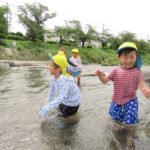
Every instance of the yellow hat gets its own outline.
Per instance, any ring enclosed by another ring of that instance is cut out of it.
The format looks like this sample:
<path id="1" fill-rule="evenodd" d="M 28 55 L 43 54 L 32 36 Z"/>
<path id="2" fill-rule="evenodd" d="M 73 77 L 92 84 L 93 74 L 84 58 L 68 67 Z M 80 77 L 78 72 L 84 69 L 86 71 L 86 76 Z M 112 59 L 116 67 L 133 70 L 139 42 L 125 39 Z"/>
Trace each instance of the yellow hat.
<path id="1" fill-rule="evenodd" d="M 126 42 L 122 44 L 121 44 L 117 51 L 115 52 L 118 54 L 123 50 L 129 48 L 135 49 L 137 51 L 138 50 L 136 45 L 134 43 L 130 42 Z M 142 66 L 142 59 L 140 55 L 137 55 L 136 63 L 135 63 L 137 68 L 139 68 L 139 70 Z"/>
<path id="2" fill-rule="evenodd" d="M 118 54 L 123 50 L 129 48 L 131 48 L 137 50 L 137 47 L 134 43 L 130 42 L 126 42 L 122 44 L 121 44 L 116 52 Z"/>
<path id="3" fill-rule="evenodd" d="M 66 57 L 63 51 L 58 51 L 57 55 L 61 55 Z"/>
<path id="4" fill-rule="evenodd" d="M 77 49 L 72 49 L 72 53 L 79 53 L 79 50 Z"/>
<path id="5" fill-rule="evenodd" d="M 66 72 L 68 65 L 68 63 L 66 57 L 61 55 L 56 55 L 52 57 L 52 59 L 54 62 L 56 64 L 61 67 L 62 71 L 62 74 L 70 77 L 71 75 L 70 74 Z"/>

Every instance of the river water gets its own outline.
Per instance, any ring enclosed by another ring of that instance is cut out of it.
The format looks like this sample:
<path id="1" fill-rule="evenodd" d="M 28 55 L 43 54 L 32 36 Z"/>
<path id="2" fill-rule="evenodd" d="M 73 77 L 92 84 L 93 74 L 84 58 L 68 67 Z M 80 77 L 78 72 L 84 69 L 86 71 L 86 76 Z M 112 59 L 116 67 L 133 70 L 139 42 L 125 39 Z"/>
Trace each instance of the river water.
<path id="1" fill-rule="evenodd" d="M 5 64 L 1 64 L 0 67 L 0 149 L 3 150 L 126 150 L 131 149 L 126 144 L 127 135 L 125 130 L 120 130 L 119 132 L 115 132 L 112 130 L 113 124 L 108 114 L 109 106 L 110 105 L 113 88 L 112 83 L 102 84 L 97 77 L 87 76 L 82 76 L 80 88 L 82 97 L 81 104 L 78 113 L 65 119 L 57 118 L 57 110 L 55 109 L 50 112 L 45 118 L 40 118 L 38 114 L 39 110 L 46 102 L 49 89 L 49 82 L 51 78 L 47 69 L 38 68 L 34 68 L 26 66 L 22 67 L 10 67 Z M 140 91 L 138 91 L 139 103 L 139 123 L 136 130 L 135 145 L 135 150 L 150 150 L 150 101 L 144 97 Z M 101 68 L 107 72 L 108 72 L 114 67 L 107 67 L 96 65 L 83 65 L 83 74 L 91 73 L 95 71 L 96 69 Z M 149 70 L 150 67 L 144 67 L 145 70 Z"/>

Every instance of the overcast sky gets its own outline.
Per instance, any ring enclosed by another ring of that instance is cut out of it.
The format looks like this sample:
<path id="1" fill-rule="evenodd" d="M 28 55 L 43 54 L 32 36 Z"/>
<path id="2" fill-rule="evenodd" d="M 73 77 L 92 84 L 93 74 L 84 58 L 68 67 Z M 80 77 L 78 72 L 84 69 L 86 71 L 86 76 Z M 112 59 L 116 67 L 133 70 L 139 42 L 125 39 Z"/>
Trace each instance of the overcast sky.
<path id="1" fill-rule="evenodd" d="M 49 20 L 46 24 L 46 28 L 54 28 L 54 26 L 59 25 L 59 26 L 64 25 L 64 20 L 71 20 L 75 19 L 80 21 L 81 22 L 83 26 L 87 24 L 91 24 L 96 30 L 101 32 L 104 23 L 104 28 L 110 29 L 109 30 L 109 32 L 115 35 L 123 31 L 128 31 L 136 34 L 139 39 L 144 38 L 145 40 L 150 39 L 150 7 L 149 0 L 0 0 L 0 5 L 9 3 L 8 4 L 13 14 L 10 28 L 12 32 L 22 31 L 20 32 L 25 32 L 25 31 L 20 23 L 19 25 L 17 18 L 15 14 L 17 13 L 17 6 L 20 5 L 24 5 L 22 4 L 27 3 L 31 4 L 35 2 L 36 3 L 38 2 L 46 6 L 48 6 L 50 13 L 55 12 L 58 14 L 55 18 Z"/>

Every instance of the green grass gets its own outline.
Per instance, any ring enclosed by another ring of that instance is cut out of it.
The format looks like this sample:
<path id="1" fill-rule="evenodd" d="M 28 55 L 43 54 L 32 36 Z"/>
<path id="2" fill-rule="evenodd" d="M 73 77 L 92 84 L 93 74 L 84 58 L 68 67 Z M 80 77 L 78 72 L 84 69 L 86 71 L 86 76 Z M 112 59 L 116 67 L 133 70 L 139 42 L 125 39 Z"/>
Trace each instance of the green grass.
<path id="1" fill-rule="evenodd" d="M 7 55 L 4 48 L 12 48 L 12 46 L 13 40 L 4 40 L 2 41 L 6 44 L 3 46 L 1 44 L 0 49 L 0 59 L 6 59 L 25 60 L 48 60 L 48 53 L 51 52 L 53 56 L 54 55 L 58 52 L 59 48 L 59 45 L 55 44 L 49 44 L 45 42 L 40 42 L 22 41 L 16 41 L 17 49 L 17 53 L 16 53 L 12 55 Z M 66 54 L 67 57 L 71 57 L 71 50 L 74 48 L 78 48 L 79 50 L 82 61 L 83 64 L 96 63 L 107 66 L 118 65 L 119 63 L 115 57 L 116 57 L 115 51 L 110 49 L 104 49 L 104 50 L 97 48 L 81 48 L 70 46 L 66 46 L 67 49 Z M 150 65 L 150 55 L 147 54 L 142 56 L 143 64 L 146 65 Z"/>

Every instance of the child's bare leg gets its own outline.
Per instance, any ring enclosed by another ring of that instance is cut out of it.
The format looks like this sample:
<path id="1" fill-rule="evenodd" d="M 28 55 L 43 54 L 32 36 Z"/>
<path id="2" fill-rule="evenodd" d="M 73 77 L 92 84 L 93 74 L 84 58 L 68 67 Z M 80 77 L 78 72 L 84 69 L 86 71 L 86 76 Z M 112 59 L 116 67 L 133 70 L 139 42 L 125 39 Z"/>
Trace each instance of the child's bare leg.
<path id="1" fill-rule="evenodd" d="M 112 131 L 117 131 L 123 128 L 124 128 L 123 123 L 118 121 L 114 121 L 114 125 L 112 129 L 114 130 Z"/>
<path id="2" fill-rule="evenodd" d="M 135 130 L 135 125 L 127 125 L 128 130 L 127 141 L 127 145 L 131 147 L 132 146 L 134 146 Z"/>
<path id="3" fill-rule="evenodd" d="M 77 84 L 80 84 L 80 79 L 81 75 L 78 75 L 77 78 Z"/>

